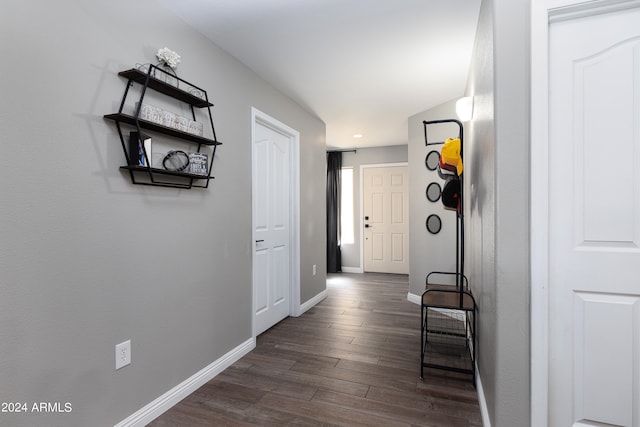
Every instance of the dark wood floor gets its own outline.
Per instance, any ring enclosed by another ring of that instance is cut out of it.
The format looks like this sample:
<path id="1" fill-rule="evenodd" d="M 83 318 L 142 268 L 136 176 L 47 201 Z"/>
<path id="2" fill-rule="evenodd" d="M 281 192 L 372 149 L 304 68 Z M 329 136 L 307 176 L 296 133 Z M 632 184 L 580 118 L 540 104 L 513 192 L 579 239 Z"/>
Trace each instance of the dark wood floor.
<path id="1" fill-rule="evenodd" d="M 156 426 L 240 426 L 257 425 L 280 426 L 291 425 L 302 426 L 481 426 L 482 422 L 476 393 L 469 375 L 453 374 L 438 370 L 426 370 L 424 380 L 420 380 L 420 307 L 407 301 L 408 281 L 407 276 L 376 274 L 339 274 L 328 277 L 328 298 L 298 318 L 288 318 L 259 336 L 254 350 L 149 425 Z"/>

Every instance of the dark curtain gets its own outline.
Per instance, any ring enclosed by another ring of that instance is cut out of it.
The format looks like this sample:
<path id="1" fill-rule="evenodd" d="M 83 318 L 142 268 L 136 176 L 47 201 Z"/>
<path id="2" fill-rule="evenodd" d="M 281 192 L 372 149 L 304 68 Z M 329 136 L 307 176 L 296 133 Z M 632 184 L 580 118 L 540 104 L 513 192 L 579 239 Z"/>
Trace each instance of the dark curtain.
<path id="1" fill-rule="evenodd" d="M 327 191 L 327 199 L 326 203 L 327 215 L 327 273 L 341 272 L 340 230 L 340 212 L 341 190 L 341 178 L 342 156 L 342 152 L 327 152 L 327 181 L 326 185 Z"/>

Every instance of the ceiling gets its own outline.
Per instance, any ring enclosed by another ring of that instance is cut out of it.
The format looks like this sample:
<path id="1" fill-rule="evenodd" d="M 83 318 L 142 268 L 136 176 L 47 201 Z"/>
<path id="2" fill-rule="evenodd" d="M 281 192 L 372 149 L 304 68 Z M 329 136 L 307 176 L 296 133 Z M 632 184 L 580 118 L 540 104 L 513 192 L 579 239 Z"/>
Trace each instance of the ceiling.
<path id="1" fill-rule="evenodd" d="M 166 7 L 306 109 L 326 123 L 327 147 L 338 148 L 368 147 L 407 144 L 408 117 L 464 95 L 481 0 L 162 0 Z M 354 134 L 362 134 L 363 138 L 354 138 Z"/>

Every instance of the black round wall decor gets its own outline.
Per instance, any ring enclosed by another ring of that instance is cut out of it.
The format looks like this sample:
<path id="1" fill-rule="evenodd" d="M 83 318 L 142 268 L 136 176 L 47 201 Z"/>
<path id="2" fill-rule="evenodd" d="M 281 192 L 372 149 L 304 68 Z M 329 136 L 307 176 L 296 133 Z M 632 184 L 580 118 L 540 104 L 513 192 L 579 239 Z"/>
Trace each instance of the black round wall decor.
<path id="1" fill-rule="evenodd" d="M 440 154 L 437 150 L 433 150 L 429 152 L 425 158 L 425 162 L 426 168 L 432 171 L 436 170 L 439 164 L 440 160 Z"/>
<path id="2" fill-rule="evenodd" d="M 440 199 L 442 190 L 440 184 L 436 182 L 432 182 L 427 186 L 426 191 L 426 196 L 428 200 L 432 202 L 436 202 Z"/>
<path id="3" fill-rule="evenodd" d="M 441 225 L 441 220 L 439 216 L 435 214 L 430 214 L 426 221 L 426 227 L 428 231 L 432 234 L 436 234 L 440 232 L 442 224 Z"/>

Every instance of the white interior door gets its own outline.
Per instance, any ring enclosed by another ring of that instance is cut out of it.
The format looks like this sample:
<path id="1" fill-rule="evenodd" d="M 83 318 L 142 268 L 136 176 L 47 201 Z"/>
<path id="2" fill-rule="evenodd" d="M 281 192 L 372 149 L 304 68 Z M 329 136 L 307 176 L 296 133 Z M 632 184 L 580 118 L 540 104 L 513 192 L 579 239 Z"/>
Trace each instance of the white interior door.
<path id="1" fill-rule="evenodd" d="M 549 29 L 549 255 L 549 364 L 548 398 L 550 426 L 640 426 L 640 8 L 604 13 L 583 11 L 551 22 Z"/>
<path id="2" fill-rule="evenodd" d="M 290 183 L 291 157 L 291 138 L 262 122 L 255 122 L 253 133 L 253 219 L 254 227 L 253 286 L 254 332 L 257 336 L 290 314 L 291 276 L 291 187 Z"/>
<path id="3" fill-rule="evenodd" d="M 364 272 L 377 272 L 403 274 L 409 274 L 409 229 L 408 206 L 408 166 L 389 166 L 387 167 L 369 167 L 363 168 L 363 204 L 364 268 Z"/>

